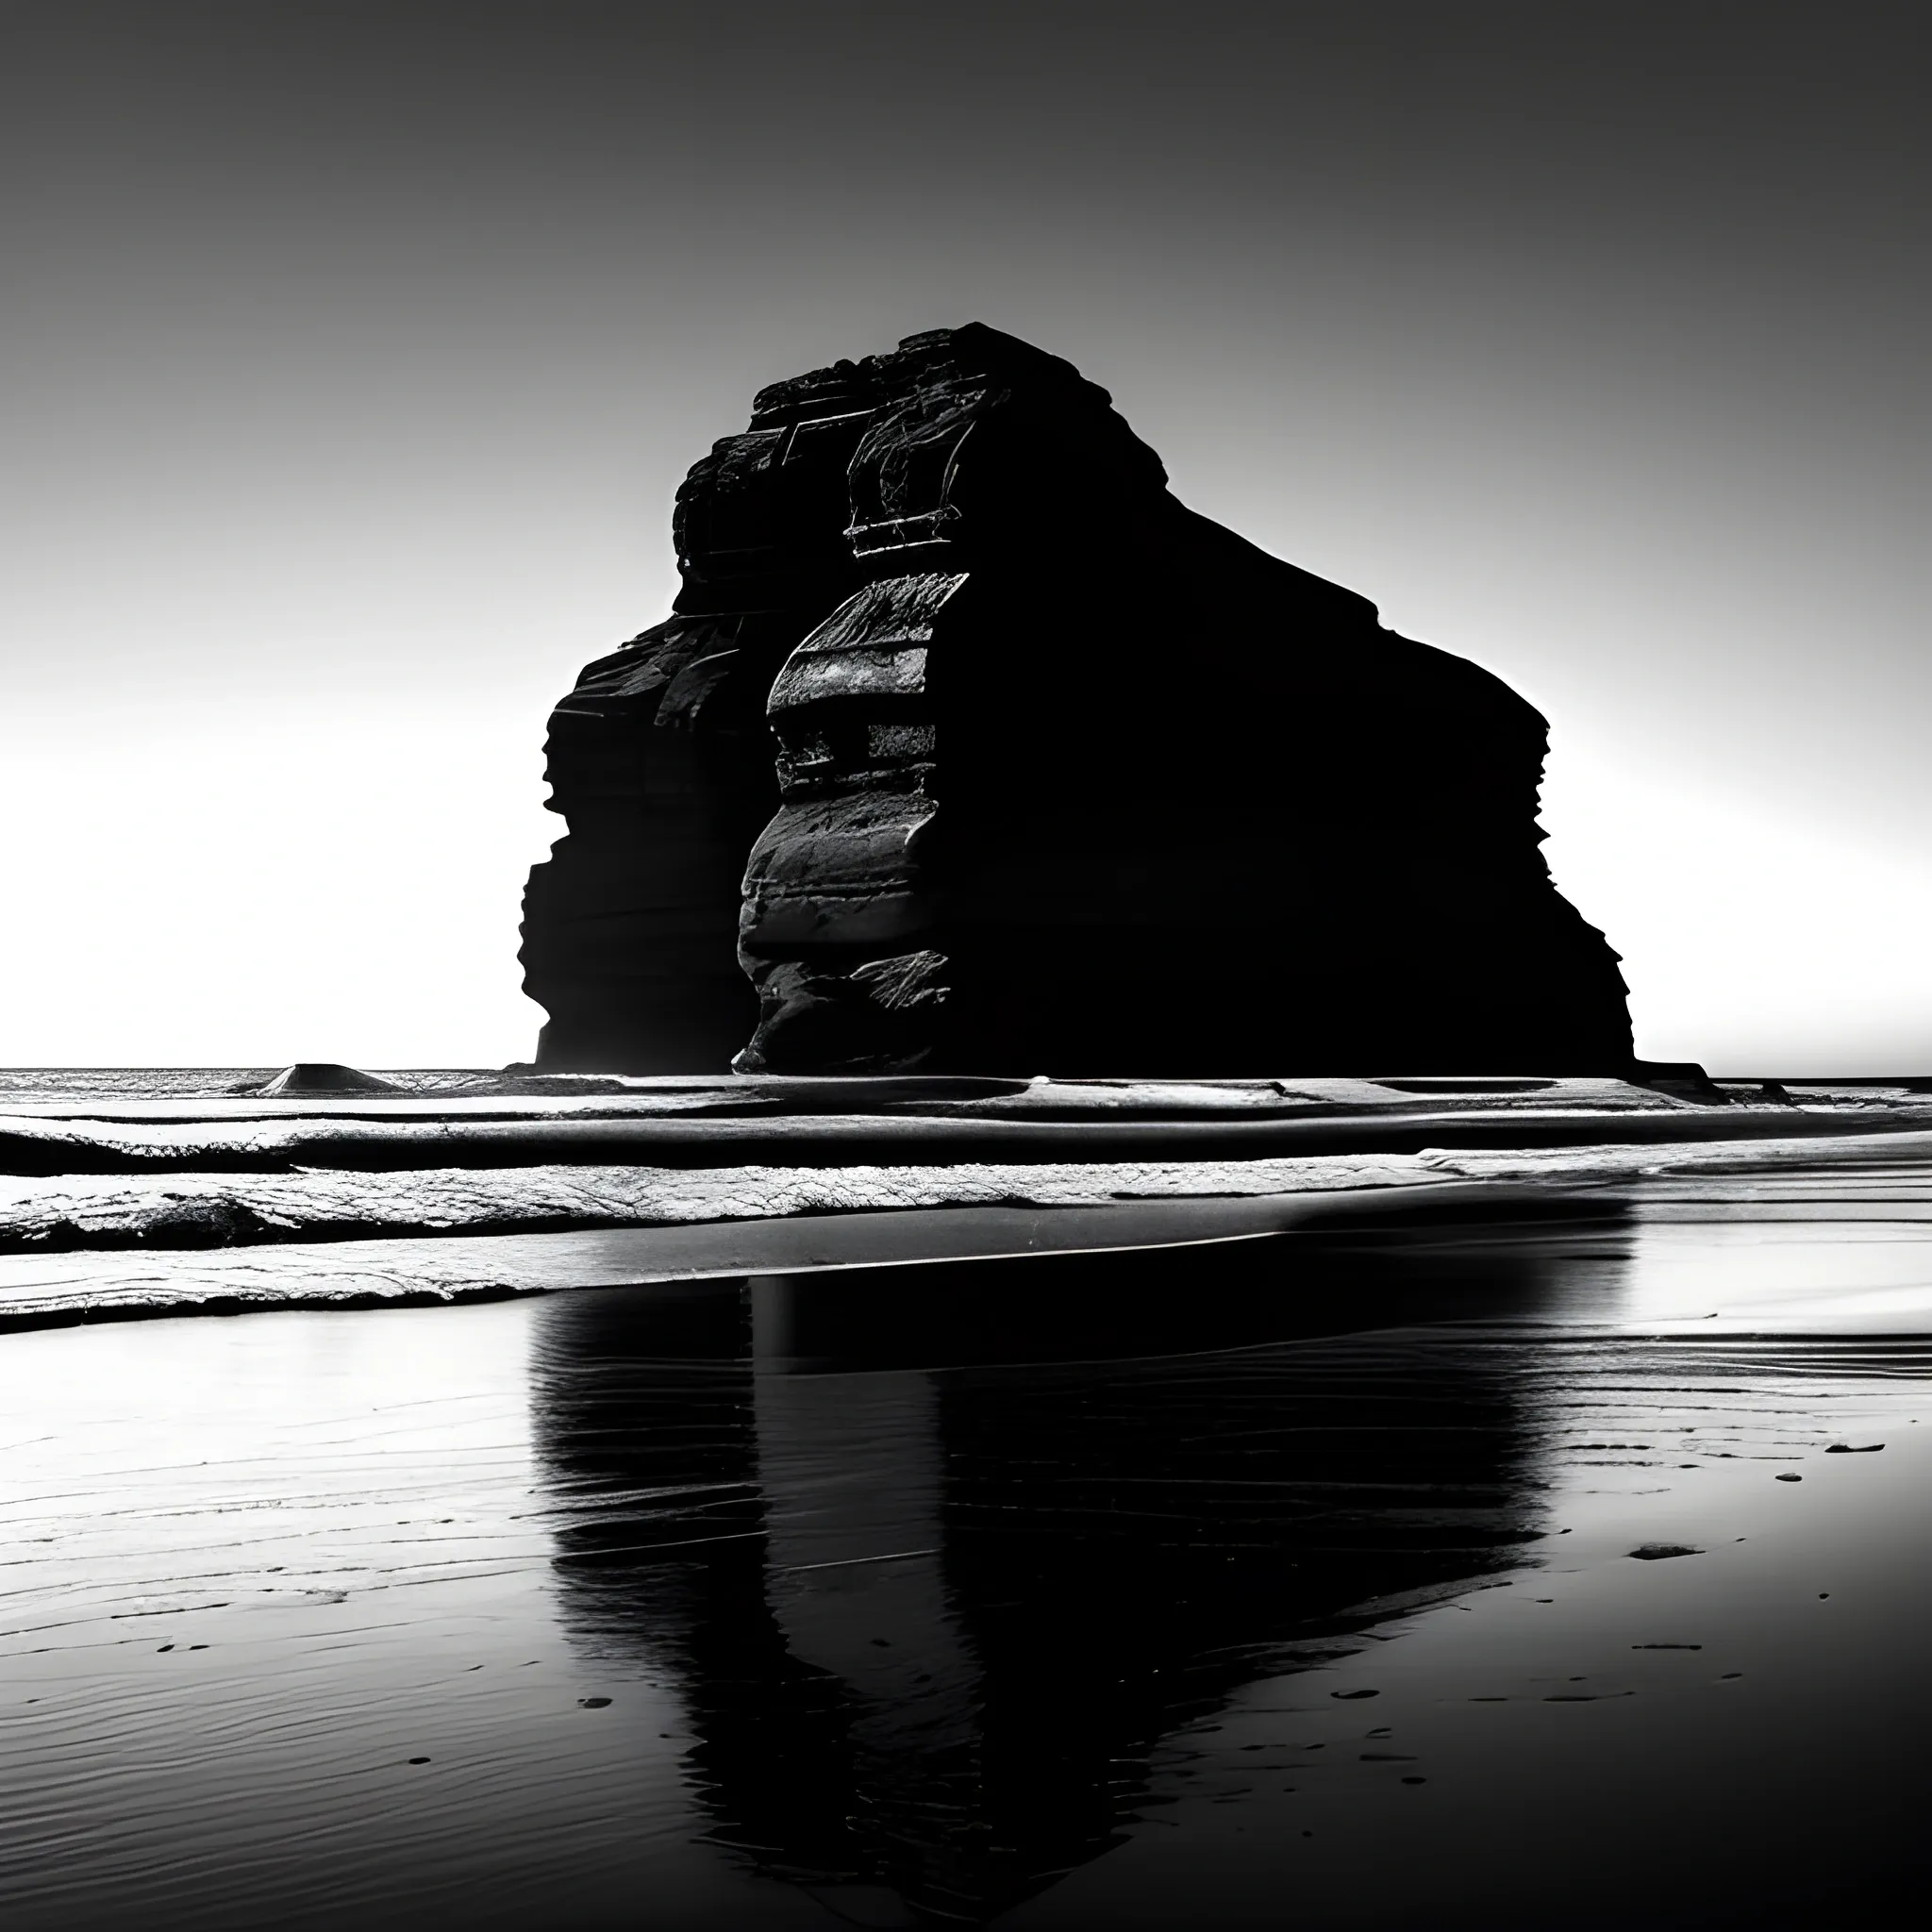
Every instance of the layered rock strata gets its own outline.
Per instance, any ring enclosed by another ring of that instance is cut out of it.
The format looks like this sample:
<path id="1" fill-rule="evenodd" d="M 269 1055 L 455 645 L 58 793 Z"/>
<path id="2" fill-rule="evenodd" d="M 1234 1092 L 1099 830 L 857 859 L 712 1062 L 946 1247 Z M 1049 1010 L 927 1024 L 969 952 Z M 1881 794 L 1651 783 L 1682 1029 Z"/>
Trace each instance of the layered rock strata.
<path id="1" fill-rule="evenodd" d="M 794 644 L 859 581 L 845 540 L 845 468 L 875 402 L 875 385 L 851 365 L 761 393 L 746 433 L 720 441 L 692 469 L 676 494 L 673 527 L 682 587 L 672 616 L 589 666 L 551 716 L 545 758 L 551 808 L 566 817 L 570 832 L 530 874 L 523 929 L 526 991 L 549 1012 L 536 1059 L 545 1069 L 662 1073 L 723 1071 L 757 1024 L 758 1002 L 734 954 L 745 855 L 779 802 L 764 707 L 774 678 Z"/>
<path id="2" fill-rule="evenodd" d="M 552 782 L 573 831 L 533 880 L 525 930 L 530 991 L 552 1011 L 539 1063 L 653 1070 L 720 1065 L 783 1073 L 919 1068 L 1076 1074 L 1521 1071 L 1616 1074 L 1631 1067 L 1630 1027 L 1614 953 L 1556 891 L 1537 848 L 1545 721 L 1503 683 L 1468 662 L 1382 629 L 1369 602 L 1266 554 L 1174 500 L 1158 459 L 1072 365 L 975 324 L 764 391 L 746 434 L 717 445 L 678 494 L 678 614 L 590 671 L 552 722 Z M 734 915 L 741 981 L 728 964 Z"/>

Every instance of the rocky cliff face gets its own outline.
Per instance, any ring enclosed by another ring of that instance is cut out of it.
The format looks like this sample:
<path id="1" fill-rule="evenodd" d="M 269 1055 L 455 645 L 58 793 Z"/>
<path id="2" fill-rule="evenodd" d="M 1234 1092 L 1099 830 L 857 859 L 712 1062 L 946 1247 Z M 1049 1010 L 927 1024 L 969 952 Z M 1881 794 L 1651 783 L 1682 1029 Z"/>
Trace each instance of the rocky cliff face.
<path id="1" fill-rule="evenodd" d="M 1092 1074 L 1625 1070 L 1632 1050 L 1616 956 L 1555 890 L 1537 848 L 1544 720 L 1474 665 L 1381 629 L 1368 601 L 1270 557 L 1175 501 L 1156 456 L 1070 364 L 976 325 L 764 391 L 746 434 L 717 444 L 678 494 L 678 614 L 588 671 L 552 720 L 551 783 L 572 832 L 532 879 L 525 930 L 529 991 L 551 1011 L 541 1063 L 647 1070 L 871 1071 L 901 1067 Z"/>
<path id="2" fill-rule="evenodd" d="M 845 467 L 874 406 L 875 387 L 849 364 L 762 393 L 747 433 L 720 441 L 678 490 L 673 524 L 683 587 L 673 616 L 587 668 L 552 715 L 546 752 L 552 806 L 571 828 L 528 881 L 523 927 L 526 990 L 552 1016 L 540 1038 L 538 1064 L 550 1068 L 654 1073 L 723 1071 L 758 1024 L 758 1002 L 734 954 L 744 858 L 779 802 L 764 705 L 774 678 L 794 644 L 860 580 L 845 541 Z"/>

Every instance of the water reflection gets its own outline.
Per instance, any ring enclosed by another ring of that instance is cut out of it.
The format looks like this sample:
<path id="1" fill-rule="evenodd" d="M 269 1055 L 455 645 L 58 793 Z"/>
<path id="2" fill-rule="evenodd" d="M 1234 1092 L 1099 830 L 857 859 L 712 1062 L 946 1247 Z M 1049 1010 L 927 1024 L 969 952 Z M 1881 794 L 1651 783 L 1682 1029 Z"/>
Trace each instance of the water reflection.
<path id="1" fill-rule="evenodd" d="M 876 1270 L 561 1298 L 542 1308 L 532 1386 L 539 1455 L 559 1515 L 558 1571 L 565 1624 L 583 1647 L 668 1670 L 679 1684 L 694 1739 L 685 1767 L 718 1841 L 864 1923 L 896 1923 L 894 1911 L 978 1924 L 1108 1850 L 1145 1811 L 1165 1742 L 1247 1684 L 1331 1654 L 1395 1601 L 1423 1599 L 1510 1565 L 1541 1532 L 1535 1442 L 1508 1353 L 1457 1338 L 1454 1323 L 1544 1322 L 1580 1294 L 1614 1303 L 1627 1232 L 1600 1210 L 1598 1220 L 1334 1234 L 1115 1255 Z"/>

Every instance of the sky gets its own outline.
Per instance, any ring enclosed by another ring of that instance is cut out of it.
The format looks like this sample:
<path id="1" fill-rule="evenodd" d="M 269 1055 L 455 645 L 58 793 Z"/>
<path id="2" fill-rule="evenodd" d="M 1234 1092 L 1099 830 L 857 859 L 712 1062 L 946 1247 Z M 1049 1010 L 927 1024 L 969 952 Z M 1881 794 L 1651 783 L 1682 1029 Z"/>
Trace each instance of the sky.
<path id="1" fill-rule="evenodd" d="M 1496 671 L 1553 721 L 1543 818 L 1557 882 L 1625 958 L 1640 1053 L 1740 1074 L 1932 1073 L 1932 652 L 1925 649 L 1930 14 L 1865 1 L 1183 5 L 655 5 L 0 1 L 0 829 L 10 933 L 0 958 L 0 1064 L 490 1066 L 530 1056 L 540 1023 L 515 959 L 522 879 L 563 824 L 541 808 L 544 716 L 582 665 L 664 615 L 675 588 L 668 509 L 680 476 L 772 379 L 973 318 L 1029 338 L 1105 385 L 1191 506 L 1378 603 L 1386 624 Z"/>

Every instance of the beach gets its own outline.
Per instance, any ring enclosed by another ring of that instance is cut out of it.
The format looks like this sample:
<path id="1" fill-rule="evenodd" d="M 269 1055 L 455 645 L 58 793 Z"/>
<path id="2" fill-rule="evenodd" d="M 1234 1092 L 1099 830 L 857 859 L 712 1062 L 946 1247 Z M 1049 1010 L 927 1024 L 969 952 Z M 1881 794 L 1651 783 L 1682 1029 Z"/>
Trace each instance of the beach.
<path id="1" fill-rule="evenodd" d="M 180 1317 L 49 1328 L 0 1337 L 8 1562 L 0 1612 L 0 1899 L 10 1925 L 391 1924 L 428 1914 L 483 1924 L 1792 1924 L 1872 1917 L 1881 1890 L 1918 1876 L 1919 1728 L 1932 1704 L 1920 1638 L 1932 1567 L 1924 1499 L 1932 1420 L 1932 1166 L 1902 1158 L 1747 1174 L 1628 1179 L 1582 1200 L 1107 1252 L 715 1276 L 469 1304 Z"/>

